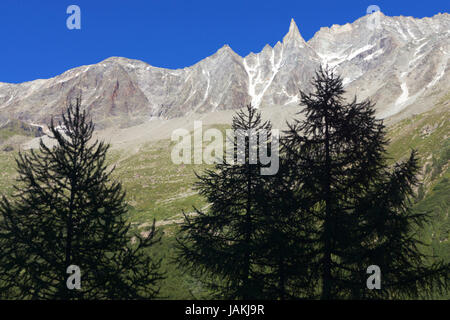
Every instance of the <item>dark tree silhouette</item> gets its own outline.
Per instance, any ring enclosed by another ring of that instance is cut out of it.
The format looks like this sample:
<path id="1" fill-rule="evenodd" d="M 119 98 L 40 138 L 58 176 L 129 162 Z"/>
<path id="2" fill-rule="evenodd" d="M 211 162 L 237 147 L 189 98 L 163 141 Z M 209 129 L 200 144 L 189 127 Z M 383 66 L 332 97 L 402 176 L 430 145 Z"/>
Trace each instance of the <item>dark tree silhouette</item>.
<path id="1" fill-rule="evenodd" d="M 113 181 L 105 160 L 109 145 L 96 141 L 91 141 L 94 129 L 92 121 L 88 119 L 85 111 L 81 111 L 81 100 L 77 99 L 62 115 L 62 121 L 56 127 L 52 118 L 49 128 L 56 144 L 51 148 L 41 141 L 39 151 L 20 153 L 16 160 L 19 176 L 15 194 L 9 199 L 3 197 L 0 203 L 0 293 L 6 298 L 33 299 L 125 299 L 154 298 L 159 292 L 158 282 L 163 278 L 159 271 L 160 261 L 153 258 L 147 251 L 161 239 L 155 232 L 154 224 L 148 238 L 135 237 L 136 243 L 132 244 L 130 226 L 127 222 L 127 208 L 124 198 L 125 194 L 120 183 Z M 71 265 L 77 265 L 81 271 L 81 288 L 69 290 L 66 283 L 69 276 L 66 269 Z"/>
<path id="2" fill-rule="evenodd" d="M 427 264 L 428 257 L 421 253 L 421 244 L 416 233 L 428 218 L 427 214 L 413 212 L 410 207 L 417 181 L 415 177 L 418 169 L 415 150 L 408 160 L 391 168 L 386 164 L 385 147 L 387 143 L 383 122 L 375 118 L 373 104 L 369 101 L 357 102 L 356 98 L 348 104 L 342 98 L 344 91 L 341 78 L 328 69 L 321 68 L 316 74 L 313 84 L 315 91 L 309 94 L 301 93 L 301 102 L 305 107 L 302 112 L 305 118 L 291 122 L 282 143 L 286 179 L 294 190 L 286 195 L 296 197 L 296 214 L 308 223 L 298 226 L 304 259 L 298 261 L 308 263 L 298 271 L 308 270 L 310 277 L 307 283 L 302 276 L 298 281 L 303 288 L 307 298 L 333 299 L 338 298 L 403 298 L 431 294 L 433 290 L 447 290 L 449 266 L 441 262 Z M 370 265 L 378 265 L 381 270 L 381 289 L 370 290 L 365 286 L 369 275 L 365 272 Z"/>
<path id="3" fill-rule="evenodd" d="M 284 159 L 282 161 L 279 172 L 275 175 L 266 178 L 263 188 L 263 197 L 257 201 L 263 204 L 259 218 L 259 231 L 257 237 L 257 250 L 259 258 L 258 264 L 262 270 L 258 275 L 258 279 L 261 283 L 263 298 L 274 300 L 296 299 L 300 297 L 307 297 L 311 295 L 309 282 L 310 278 L 309 262 L 312 257 L 311 246 L 305 244 L 305 232 L 311 230 L 311 221 L 309 216 L 297 214 L 297 209 L 302 204 L 297 202 L 296 189 L 292 184 L 288 170 L 289 166 L 283 163 Z"/>
<path id="4" fill-rule="evenodd" d="M 216 165 L 214 170 L 208 170 L 201 176 L 197 175 L 199 181 L 196 185 L 199 191 L 211 205 L 206 212 L 196 209 L 196 216 L 185 216 L 185 220 L 178 238 L 179 250 L 178 264 L 200 278 L 221 297 L 232 299 L 251 299 L 262 298 L 262 288 L 263 282 L 260 281 L 261 267 L 258 263 L 261 259 L 262 253 L 260 249 L 259 237 L 261 217 L 263 208 L 263 186 L 267 176 L 261 175 L 262 165 L 259 158 L 259 147 L 266 144 L 270 151 L 271 127 L 270 122 L 263 122 L 260 113 L 249 105 L 246 109 L 238 111 L 232 122 L 232 128 L 235 133 L 235 137 L 228 137 L 234 146 L 234 164 L 228 162 L 225 155 L 223 163 Z M 269 133 L 267 139 L 261 138 L 256 144 L 250 143 L 251 137 L 257 138 L 264 131 Z M 239 141 L 243 141 L 244 145 L 239 145 Z M 257 161 L 250 161 L 251 158 Z"/>

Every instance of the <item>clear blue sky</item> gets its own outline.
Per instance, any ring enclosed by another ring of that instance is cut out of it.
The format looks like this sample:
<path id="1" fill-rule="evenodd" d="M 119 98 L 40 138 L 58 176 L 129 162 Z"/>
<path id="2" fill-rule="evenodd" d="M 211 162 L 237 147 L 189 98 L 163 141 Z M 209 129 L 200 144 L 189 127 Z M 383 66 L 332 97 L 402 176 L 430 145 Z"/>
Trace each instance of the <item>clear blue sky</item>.
<path id="1" fill-rule="evenodd" d="M 259 52 L 266 43 L 273 45 L 282 38 L 288 30 L 290 19 L 294 18 L 304 38 L 309 40 L 320 27 L 351 22 L 364 15 L 368 6 L 372 4 L 378 5 L 386 15 L 401 15 L 419 17 L 432 16 L 440 12 L 448 12 L 449 0 L 392 1 L 349 1 L 297 0 L 287 1 L 225 0 L 221 1 L 211 0 L 77 0 L 0 0 L 0 82 L 19 82 L 52 77 L 74 67 L 96 63 L 111 56 L 120 56 L 142 60 L 154 66 L 172 68 L 180 68 L 189 66 L 212 54 L 225 44 L 230 45 L 233 50 L 243 57 L 252 51 Z M 66 25 L 66 9 L 71 3 L 81 7 L 81 30 L 67 30 Z"/>

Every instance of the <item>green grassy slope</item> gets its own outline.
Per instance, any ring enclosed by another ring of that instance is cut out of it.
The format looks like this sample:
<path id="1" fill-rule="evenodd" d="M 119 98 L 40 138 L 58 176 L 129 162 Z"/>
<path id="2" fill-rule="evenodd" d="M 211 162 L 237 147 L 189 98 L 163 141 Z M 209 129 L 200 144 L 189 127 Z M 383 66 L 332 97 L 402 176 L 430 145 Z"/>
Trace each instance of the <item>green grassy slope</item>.
<path id="1" fill-rule="evenodd" d="M 145 223 L 154 218 L 158 220 L 173 219 L 180 216 L 183 210 L 189 213 L 194 205 L 200 209 L 206 204 L 192 187 L 196 180 L 195 172 L 200 173 L 212 165 L 200 164 L 174 164 L 171 159 L 171 151 L 176 143 L 169 140 L 162 140 L 141 146 L 138 153 L 129 155 L 126 151 L 118 150 L 112 150 L 109 161 L 116 166 L 114 177 L 121 181 L 127 192 L 127 200 L 130 207 L 130 219 L 135 223 Z M 228 126 L 214 126 L 224 133 Z M 195 152 L 191 147 L 191 156 Z M 203 148 L 209 144 L 205 142 Z"/>
<path id="2" fill-rule="evenodd" d="M 447 104 L 450 99 L 450 94 L 432 110 L 401 122 L 390 128 L 389 137 L 391 141 L 387 150 L 392 162 L 406 158 L 412 149 L 416 149 L 419 153 L 421 169 L 420 180 L 421 184 L 418 189 L 418 199 L 414 205 L 415 210 L 430 212 L 432 217 L 431 224 L 424 235 L 428 243 L 432 244 L 433 250 L 450 261 L 450 249 L 448 240 L 450 229 L 448 216 L 450 203 L 450 187 L 449 183 L 450 175 L 449 167 L 450 155 L 450 109 Z"/>
<path id="3" fill-rule="evenodd" d="M 5 142 L 9 138 L 17 135 L 33 137 L 38 137 L 44 134 L 42 132 L 38 127 L 27 124 L 19 120 L 10 120 L 5 124 L 0 127 L 0 143 Z"/>
<path id="4" fill-rule="evenodd" d="M 430 222 L 420 234 L 422 241 L 428 245 L 424 250 L 429 254 L 450 263 L 450 244 L 449 240 L 450 228 L 449 214 L 450 204 L 450 172 L 449 168 L 450 154 L 450 110 L 449 105 L 450 93 L 443 98 L 433 110 L 402 121 L 389 129 L 390 144 L 387 150 L 392 162 L 406 158 L 412 149 L 418 150 L 420 159 L 421 170 L 420 179 L 420 185 L 417 191 L 418 198 L 412 207 L 419 212 L 428 212 L 430 216 Z M 440 298 L 450 299 L 450 293 L 445 296 Z"/>

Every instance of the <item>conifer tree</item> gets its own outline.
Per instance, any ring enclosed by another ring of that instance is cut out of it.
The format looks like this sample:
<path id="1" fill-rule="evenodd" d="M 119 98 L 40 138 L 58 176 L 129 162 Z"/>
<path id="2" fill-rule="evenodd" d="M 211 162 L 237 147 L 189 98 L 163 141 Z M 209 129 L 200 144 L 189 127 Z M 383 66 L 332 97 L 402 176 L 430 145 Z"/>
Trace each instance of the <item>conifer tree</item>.
<path id="1" fill-rule="evenodd" d="M 234 163 L 230 163 L 225 156 L 222 163 L 216 164 L 214 170 L 208 170 L 202 175 L 197 175 L 199 180 L 196 186 L 199 191 L 211 205 L 207 211 L 196 210 L 196 215 L 190 217 L 185 214 L 185 220 L 178 238 L 179 250 L 178 264 L 205 282 L 220 298 L 239 299 L 253 299 L 262 298 L 263 284 L 260 280 L 261 268 L 259 264 L 262 255 L 259 239 L 264 196 L 263 191 L 264 182 L 267 176 L 261 175 L 262 165 L 259 158 L 259 148 L 264 144 L 270 144 L 270 135 L 271 125 L 269 121 L 263 122 L 260 113 L 249 104 L 246 109 L 238 111 L 233 118 L 232 125 L 235 135 L 229 138 L 234 148 Z M 263 136 L 260 132 L 267 132 L 266 139 L 262 139 L 255 144 L 249 143 L 251 139 Z M 256 155 L 255 161 L 250 161 L 251 155 Z M 245 145 L 239 145 L 241 140 Z"/>
<path id="2" fill-rule="evenodd" d="M 2 197 L 0 204 L 0 294 L 5 298 L 32 299 L 125 299 L 154 298 L 159 292 L 158 282 L 163 278 L 159 269 L 160 261 L 152 258 L 148 251 L 161 239 L 156 233 L 154 223 L 148 238 L 136 237 L 136 243 L 131 243 L 130 225 L 127 221 L 127 206 L 124 200 L 125 195 L 120 183 L 112 179 L 110 170 L 105 162 L 109 145 L 91 140 L 95 126 L 82 109 L 80 98 L 69 105 L 57 127 L 52 120 L 49 126 L 55 144 L 52 148 L 41 140 L 39 151 L 21 152 L 16 160 L 18 168 L 18 183 L 15 187 L 16 193 L 10 198 Z M 78 266 L 81 273 L 81 288 L 69 290 L 67 283 L 69 276 L 67 270 L 70 265 Z"/>
<path id="3" fill-rule="evenodd" d="M 304 258 L 298 261 L 308 264 L 299 269 L 310 271 L 310 281 L 306 283 L 301 276 L 299 283 L 305 289 L 302 297 L 327 299 L 346 298 L 362 299 L 367 298 L 403 298 L 429 294 L 434 290 L 447 290 L 449 266 L 441 262 L 429 263 L 420 248 L 422 244 L 416 233 L 427 220 L 427 214 L 412 212 L 411 203 L 417 183 L 416 176 L 418 168 L 415 150 L 407 161 L 395 164 L 394 168 L 388 167 L 385 152 L 387 141 L 383 122 L 375 118 L 373 104 L 369 101 L 357 102 L 356 97 L 349 103 L 344 101 L 342 79 L 329 69 L 320 68 L 313 82 L 315 91 L 308 94 L 301 91 L 304 119 L 291 122 L 282 143 L 286 178 L 293 187 L 293 193 L 297 199 L 295 211 L 307 224 L 298 227 Z M 369 275 L 365 272 L 370 265 L 379 266 L 381 273 L 381 289 L 369 290 L 365 284 Z"/>
<path id="4" fill-rule="evenodd" d="M 307 297 L 311 295 L 309 262 L 313 253 L 310 251 L 311 247 L 305 240 L 305 231 L 311 230 L 311 221 L 309 216 L 297 214 L 300 204 L 296 195 L 296 188 L 294 188 L 288 170 L 289 166 L 283 163 L 284 159 L 280 159 L 282 163 L 277 174 L 266 178 L 263 190 L 262 211 L 259 217 L 259 232 L 256 240 L 258 245 L 257 250 L 259 257 L 258 265 L 260 266 L 259 280 L 261 285 L 263 299 L 277 300 L 296 299 L 300 297 Z"/>

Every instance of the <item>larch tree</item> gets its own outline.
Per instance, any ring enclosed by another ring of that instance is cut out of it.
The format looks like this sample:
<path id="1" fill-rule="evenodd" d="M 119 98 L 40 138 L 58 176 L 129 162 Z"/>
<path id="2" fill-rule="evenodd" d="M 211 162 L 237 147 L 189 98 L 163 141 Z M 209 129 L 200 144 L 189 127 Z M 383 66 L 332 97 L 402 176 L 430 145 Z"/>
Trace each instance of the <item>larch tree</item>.
<path id="1" fill-rule="evenodd" d="M 299 297 L 329 299 L 350 298 L 354 299 L 415 297 L 430 294 L 434 290 L 448 290 L 449 266 L 441 262 L 429 263 L 428 257 L 423 254 L 422 245 L 417 233 L 428 220 L 428 214 L 415 212 L 410 208 L 417 182 L 418 163 L 416 152 L 412 151 L 409 160 L 391 166 L 387 164 L 385 147 L 388 143 L 383 122 L 375 117 L 374 105 L 368 100 L 357 102 L 356 96 L 350 103 L 343 99 L 344 90 L 341 78 L 328 68 L 320 68 L 313 82 L 314 91 L 307 94 L 301 91 L 302 118 L 291 122 L 282 143 L 282 154 L 287 183 L 293 187 L 285 201 L 291 201 L 292 193 L 296 198 L 294 212 L 307 224 L 298 224 L 300 252 L 300 261 L 298 282 L 304 289 Z M 381 288 L 369 290 L 366 282 L 370 275 L 366 270 L 371 266 L 377 266 L 381 273 Z M 301 274 L 305 270 L 309 271 L 309 282 Z"/>
<path id="2" fill-rule="evenodd" d="M 32 299 L 126 299 L 155 298 L 159 291 L 159 281 L 164 278 L 159 269 L 161 261 L 152 257 L 151 248 L 160 241 L 154 224 L 148 237 L 143 238 L 136 234 L 136 241 L 132 244 L 132 234 L 127 217 L 127 206 L 121 184 L 112 178 L 112 169 L 108 168 L 106 158 L 109 145 L 93 140 L 94 124 L 81 109 L 81 99 L 77 98 L 76 103 L 70 103 L 58 126 L 54 124 L 53 117 L 49 127 L 54 145 L 50 146 L 41 140 L 39 150 L 20 153 L 17 159 L 18 179 L 14 195 L 9 198 L 3 197 L 0 202 L 0 294 L 5 298 Z M 80 287 L 68 288 L 73 267 L 68 266 L 75 266 L 80 272 Z"/>
<path id="3" fill-rule="evenodd" d="M 259 111 L 250 105 L 237 112 L 232 121 L 232 128 L 234 135 L 227 137 L 230 144 L 234 149 L 232 158 L 225 156 L 222 162 L 215 165 L 215 169 L 210 169 L 198 176 L 199 181 L 196 186 L 200 194 L 205 197 L 210 206 L 207 210 L 201 210 L 195 209 L 195 215 L 185 215 L 185 221 L 181 228 L 178 238 L 179 249 L 178 264 L 205 282 L 209 288 L 213 290 L 218 297 L 232 299 L 254 299 L 263 298 L 262 268 L 260 263 L 263 255 L 260 238 L 264 205 L 264 184 L 269 175 L 262 175 L 261 170 L 264 166 L 260 160 L 259 149 L 263 146 L 270 149 L 271 137 L 271 125 L 269 121 L 264 122 Z"/>

